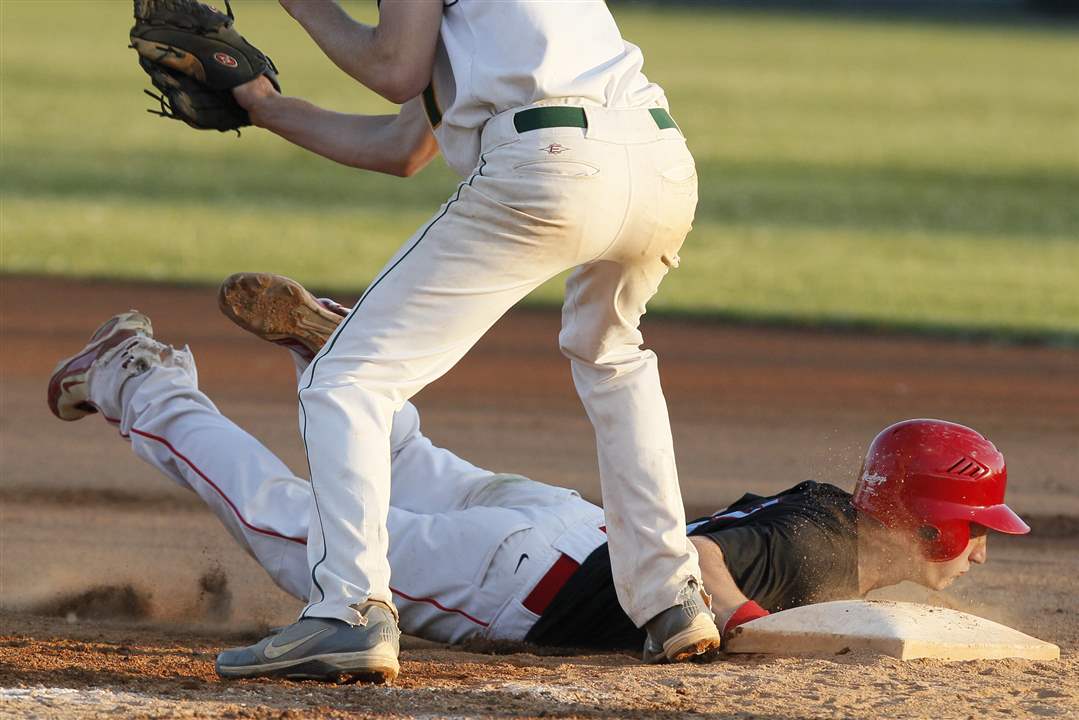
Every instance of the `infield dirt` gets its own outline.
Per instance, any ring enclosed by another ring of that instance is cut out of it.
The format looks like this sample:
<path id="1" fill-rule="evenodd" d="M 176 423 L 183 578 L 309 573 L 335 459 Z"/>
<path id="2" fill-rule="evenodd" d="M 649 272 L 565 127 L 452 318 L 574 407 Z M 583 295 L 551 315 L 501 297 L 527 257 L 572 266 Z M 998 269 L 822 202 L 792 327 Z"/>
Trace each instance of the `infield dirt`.
<path id="1" fill-rule="evenodd" d="M 191 347 L 198 361 L 201 386 L 222 410 L 298 469 L 306 467 L 297 435 L 292 367 L 284 352 L 243 334 L 217 313 L 214 289 L 2 277 L 0 364 L 2 369 L 0 541 L 0 717 L 180 716 L 283 717 L 441 716 L 970 717 L 1078 716 L 1079 697 L 1079 354 L 1075 349 L 968 344 L 957 340 L 764 329 L 646 318 L 646 343 L 659 353 L 689 514 L 712 512 L 747 491 L 773 492 L 810 477 L 850 488 L 866 443 L 881 426 L 909 416 L 943 417 L 971 424 L 987 434 L 1009 457 L 1009 501 L 1035 528 L 1028 538 L 991 538 L 988 561 L 941 594 L 901 585 L 882 596 L 945 605 L 982 615 L 1061 646 L 1061 661 L 906 662 L 848 654 L 825 659 L 728 658 L 709 665 L 646 667 L 627 655 L 538 652 L 536 648 L 476 645 L 454 649 L 408 640 L 400 679 L 390 688 L 265 681 L 219 682 L 211 666 L 217 648 L 254 638 L 268 626 L 288 622 L 299 605 L 271 584 L 191 495 L 136 460 L 111 428 L 96 418 L 61 424 L 45 407 L 45 384 L 55 362 L 79 348 L 102 319 L 133 306 L 151 315 L 160 339 Z M 592 434 L 557 348 L 558 313 L 517 311 L 506 317 L 456 369 L 417 398 L 428 437 L 482 466 L 577 488 L 593 500 L 599 496 Z"/>

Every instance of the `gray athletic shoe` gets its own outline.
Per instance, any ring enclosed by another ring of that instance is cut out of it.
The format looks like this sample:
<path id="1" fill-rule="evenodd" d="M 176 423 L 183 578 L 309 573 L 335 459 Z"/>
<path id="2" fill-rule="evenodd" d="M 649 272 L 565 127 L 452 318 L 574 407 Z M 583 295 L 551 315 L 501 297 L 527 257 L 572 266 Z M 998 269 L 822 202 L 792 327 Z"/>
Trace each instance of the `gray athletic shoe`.
<path id="1" fill-rule="evenodd" d="M 667 609 L 646 623 L 645 627 L 647 634 L 643 654 L 644 661 L 649 663 L 682 662 L 696 658 L 707 659 L 719 650 L 721 640 L 710 605 L 710 600 L 692 578 L 681 591 L 678 598 L 679 604 Z"/>
<path id="2" fill-rule="evenodd" d="M 391 682 L 399 673 L 399 631 L 396 618 L 387 605 L 379 602 L 369 602 L 358 609 L 365 624 L 352 626 L 340 620 L 321 618 L 304 618 L 251 646 L 224 650 L 217 656 L 216 671 L 222 678 L 280 677 L 299 679 L 311 679 L 338 682 L 344 679 L 368 682 Z"/>

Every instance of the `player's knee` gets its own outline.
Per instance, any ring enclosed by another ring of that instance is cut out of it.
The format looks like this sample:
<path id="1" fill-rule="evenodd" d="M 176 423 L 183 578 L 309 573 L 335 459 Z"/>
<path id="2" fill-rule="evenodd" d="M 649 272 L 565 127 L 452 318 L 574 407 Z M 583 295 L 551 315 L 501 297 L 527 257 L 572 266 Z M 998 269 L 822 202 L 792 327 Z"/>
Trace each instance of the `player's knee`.
<path id="1" fill-rule="evenodd" d="M 596 343 L 591 345 L 585 344 L 561 345 L 561 352 L 576 366 L 584 366 L 611 373 L 623 374 L 635 371 L 652 363 L 655 359 L 654 353 L 637 345 L 629 344 L 613 345 Z"/>
<path id="2" fill-rule="evenodd" d="M 570 359 L 599 365 L 616 364 L 645 359 L 651 352 L 641 348 L 643 340 L 638 328 L 624 319 L 621 323 L 618 317 L 590 317 L 578 315 L 575 321 L 565 322 L 559 334 L 559 343 L 562 353 Z"/>
<path id="3" fill-rule="evenodd" d="M 579 328 L 564 328 L 559 335 L 559 346 L 562 354 L 572 361 L 577 361 L 587 363 L 596 363 L 604 355 L 606 342 L 605 344 L 602 332 L 587 332 Z"/>

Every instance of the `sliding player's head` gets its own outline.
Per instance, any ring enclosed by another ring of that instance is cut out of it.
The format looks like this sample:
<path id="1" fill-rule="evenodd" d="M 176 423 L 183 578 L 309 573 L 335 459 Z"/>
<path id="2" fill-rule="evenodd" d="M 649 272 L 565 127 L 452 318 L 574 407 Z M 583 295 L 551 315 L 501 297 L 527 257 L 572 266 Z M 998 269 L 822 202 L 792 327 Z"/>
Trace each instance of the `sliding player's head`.
<path id="1" fill-rule="evenodd" d="M 855 487 L 853 504 L 886 527 L 901 532 L 911 539 L 927 563 L 921 583 L 938 588 L 945 586 L 969 568 L 969 562 L 984 562 L 987 529 L 1012 534 L 1025 534 L 1031 529 L 1004 502 L 1007 474 L 1004 457 L 991 442 L 971 428 L 942 420 L 918 419 L 896 423 L 881 431 L 870 445 Z"/>

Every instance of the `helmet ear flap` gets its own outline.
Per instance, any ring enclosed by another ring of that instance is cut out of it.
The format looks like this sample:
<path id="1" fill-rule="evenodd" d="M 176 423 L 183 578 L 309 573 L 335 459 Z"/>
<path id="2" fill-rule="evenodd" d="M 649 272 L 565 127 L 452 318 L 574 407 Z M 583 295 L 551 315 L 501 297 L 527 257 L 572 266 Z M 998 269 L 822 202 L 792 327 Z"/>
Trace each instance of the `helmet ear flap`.
<path id="1" fill-rule="evenodd" d="M 934 562 L 947 562 L 959 556 L 967 546 L 970 538 L 970 527 L 969 522 L 962 520 L 940 522 L 936 525 L 924 525 L 920 527 L 917 533 L 921 541 L 924 554 L 927 559 Z"/>
<path id="2" fill-rule="evenodd" d="M 915 535 L 919 542 L 919 546 L 924 557 L 930 561 L 937 562 L 947 558 L 940 557 L 944 554 L 944 549 L 941 542 L 942 534 L 940 528 L 929 524 L 923 524 L 916 530 Z"/>

